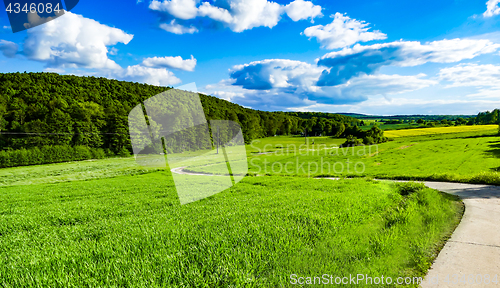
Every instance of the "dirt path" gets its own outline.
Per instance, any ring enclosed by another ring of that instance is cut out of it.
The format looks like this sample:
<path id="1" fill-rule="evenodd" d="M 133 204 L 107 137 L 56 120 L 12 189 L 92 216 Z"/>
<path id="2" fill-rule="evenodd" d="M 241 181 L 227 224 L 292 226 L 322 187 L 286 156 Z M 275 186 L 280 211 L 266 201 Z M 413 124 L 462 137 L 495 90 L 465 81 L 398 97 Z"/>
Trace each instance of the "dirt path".
<path id="1" fill-rule="evenodd" d="M 460 223 L 437 257 L 422 284 L 422 288 L 433 287 L 500 287 L 500 186 L 439 182 L 423 182 L 427 187 L 458 196 L 462 199 L 465 205 L 465 213 Z M 217 175 L 183 172 L 184 167 L 172 169 L 174 173 L 182 174 L 212 176 Z M 498 284 L 492 283 L 486 286 L 485 281 L 487 277 L 491 280 L 495 280 L 495 275 Z M 340 178 L 325 178 L 337 181 Z"/>

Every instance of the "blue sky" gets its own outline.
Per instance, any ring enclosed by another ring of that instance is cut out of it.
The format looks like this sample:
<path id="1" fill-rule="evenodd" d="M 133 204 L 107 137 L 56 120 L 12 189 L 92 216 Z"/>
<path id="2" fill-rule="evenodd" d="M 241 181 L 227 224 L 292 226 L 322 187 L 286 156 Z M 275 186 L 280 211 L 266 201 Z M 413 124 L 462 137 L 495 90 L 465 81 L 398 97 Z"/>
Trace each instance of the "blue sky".
<path id="1" fill-rule="evenodd" d="M 262 110 L 347 112 L 384 115 L 407 114 L 472 114 L 500 107 L 500 0 L 393 1 L 389 0 L 349 1 L 310 1 L 224 0 L 208 1 L 186 0 L 101 1 L 81 0 L 73 10 L 54 20 L 25 31 L 12 34 L 6 11 L 0 12 L 0 72 L 47 71 L 63 74 L 91 75 L 165 86 L 176 86 L 196 82 L 199 91 L 249 107 Z"/>

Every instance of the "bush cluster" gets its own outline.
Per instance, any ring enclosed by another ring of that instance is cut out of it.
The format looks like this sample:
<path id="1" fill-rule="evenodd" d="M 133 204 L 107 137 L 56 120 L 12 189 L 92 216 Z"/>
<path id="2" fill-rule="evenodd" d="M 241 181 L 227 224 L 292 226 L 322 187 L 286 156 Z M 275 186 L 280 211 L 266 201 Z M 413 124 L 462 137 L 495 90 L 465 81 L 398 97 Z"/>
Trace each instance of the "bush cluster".
<path id="1" fill-rule="evenodd" d="M 376 126 L 374 126 L 370 129 L 366 131 L 361 130 L 358 126 L 353 126 L 356 128 L 346 130 L 346 142 L 341 145 L 341 147 L 349 147 L 356 146 L 364 144 L 365 145 L 370 145 L 382 143 L 387 142 L 388 138 L 384 136 L 383 130 Z"/>
<path id="2" fill-rule="evenodd" d="M 34 165 L 54 163 L 85 160 L 92 159 L 101 159 L 109 156 L 102 148 L 91 148 L 84 146 L 77 146 L 73 147 L 69 146 L 43 146 L 40 148 L 36 147 L 28 149 L 10 150 L 0 151 L 0 168 L 13 167 L 19 166 Z"/>

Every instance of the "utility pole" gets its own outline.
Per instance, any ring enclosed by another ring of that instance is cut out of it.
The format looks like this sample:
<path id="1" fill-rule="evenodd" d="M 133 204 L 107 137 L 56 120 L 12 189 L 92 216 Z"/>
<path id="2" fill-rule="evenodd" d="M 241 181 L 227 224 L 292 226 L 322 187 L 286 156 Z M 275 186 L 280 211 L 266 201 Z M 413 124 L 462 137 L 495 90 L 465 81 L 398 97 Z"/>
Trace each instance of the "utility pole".
<path id="1" fill-rule="evenodd" d="M 307 128 L 305 128 L 304 132 L 305 140 L 305 144 L 307 144 Z"/>
<path id="2" fill-rule="evenodd" d="M 219 127 L 217 127 L 217 131 L 216 135 L 217 134 L 216 140 L 217 152 L 218 155 L 219 151 Z"/>

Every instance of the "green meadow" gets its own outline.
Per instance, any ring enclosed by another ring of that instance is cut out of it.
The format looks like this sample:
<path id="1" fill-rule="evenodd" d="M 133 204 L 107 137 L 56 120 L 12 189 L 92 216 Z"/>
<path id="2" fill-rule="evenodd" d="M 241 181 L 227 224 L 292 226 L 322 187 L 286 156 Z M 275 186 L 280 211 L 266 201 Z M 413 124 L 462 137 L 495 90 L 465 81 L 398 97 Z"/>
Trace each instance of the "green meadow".
<path id="1" fill-rule="evenodd" d="M 0 169 L 0 282 L 2 287 L 290 287 L 292 277 L 337 276 L 362 274 L 374 277 L 423 277 L 462 216 L 463 204 L 459 199 L 413 182 L 405 183 L 371 180 L 371 178 L 456 181 L 461 182 L 500 184 L 500 139 L 495 126 L 478 126 L 471 130 L 453 131 L 440 127 L 440 131 L 414 131 L 412 136 L 402 134 L 380 145 L 338 148 L 346 140 L 327 137 L 271 137 L 257 140 L 247 146 L 248 176 L 231 188 L 196 202 L 180 205 L 170 169 L 181 168 L 186 172 L 225 174 L 227 167 L 214 152 L 208 155 L 202 166 L 189 159 L 190 153 L 168 155 L 171 167 L 143 167 L 138 165 L 133 157 L 96 160 Z M 217 176 L 197 176 L 192 180 L 198 187 L 208 187 Z M 331 180 L 318 177 L 355 178 Z"/>
<path id="2" fill-rule="evenodd" d="M 344 148 L 337 148 L 343 139 L 322 138 L 318 137 L 308 138 L 307 145 L 304 138 L 296 137 L 276 137 L 263 139 L 247 148 L 250 155 L 248 159 L 250 173 L 261 175 L 287 175 L 317 177 L 321 176 L 344 177 L 372 177 L 388 179 L 432 180 L 473 183 L 500 184 L 500 138 L 497 133 L 498 126 L 493 125 L 477 126 L 476 131 L 450 132 L 445 129 L 455 130 L 456 127 L 435 128 L 426 135 L 408 136 L 397 137 L 386 143 L 375 145 Z M 217 172 L 221 165 L 210 167 L 194 167 L 186 168 L 195 171 L 209 173 Z M 437 134 L 434 129 L 440 129 L 443 133 Z M 414 129 L 415 133 L 426 129 Z"/>
<path id="3" fill-rule="evenodd" d="M 327 273 L 334 277 L 360 273 L 375 277 L 423 277 L 438 251 L 459 221 L 463 209 L 460 200 L 415 183 L 406 184 L 355 179 L 337 181 L 296 177 L 247 177 L 235 186 L 211 197 L 186 205 L 180 205 L 170 175 L 165 171 L 152 171 L 142 174 L 107 177 L 103 178 L 90 178 L 84 181 L 55 182 L 48 177 L 45 184 L 22 185 L 13 182 L 0 188 L 3 197 L 0 202 L 0 283 L 2 287 L 281 287 L 290 286 L 290 275 L 295 274 L 299 277 L 320 276 Z M 60 175 L 72 173 L 75 163 L 59 164 Z"/>

